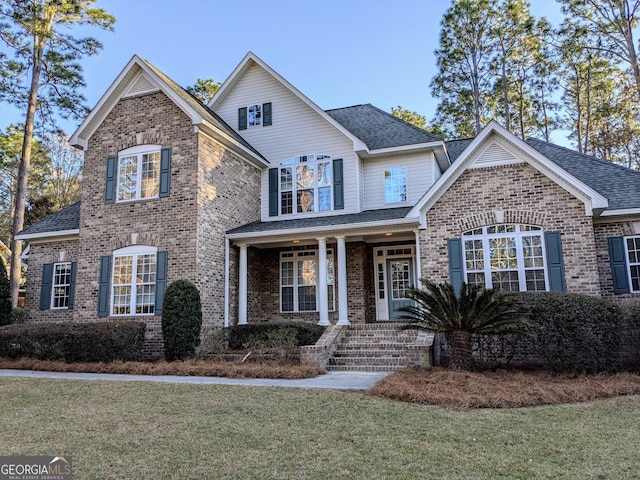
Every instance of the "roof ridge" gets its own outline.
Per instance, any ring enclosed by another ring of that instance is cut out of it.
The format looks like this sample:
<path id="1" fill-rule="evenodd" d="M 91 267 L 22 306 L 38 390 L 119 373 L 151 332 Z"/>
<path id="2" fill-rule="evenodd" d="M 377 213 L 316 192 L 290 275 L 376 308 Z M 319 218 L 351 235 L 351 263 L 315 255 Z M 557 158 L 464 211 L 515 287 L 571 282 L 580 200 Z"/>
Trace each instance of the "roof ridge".
<path id="1" fill-rule="evenodd" d="M 420 132 L 425 132 L 429 135 L 439 140 L 445 141 L 444 139 L 426 130 L 426 128 L 421 128 L 396 116 L 391 113 L 387 112 L 372 104 L 368 103 L 367 105 L 390 117 L 395 121 L 400 123 L 404 125 L 407 125 L 416 130 Z"/>

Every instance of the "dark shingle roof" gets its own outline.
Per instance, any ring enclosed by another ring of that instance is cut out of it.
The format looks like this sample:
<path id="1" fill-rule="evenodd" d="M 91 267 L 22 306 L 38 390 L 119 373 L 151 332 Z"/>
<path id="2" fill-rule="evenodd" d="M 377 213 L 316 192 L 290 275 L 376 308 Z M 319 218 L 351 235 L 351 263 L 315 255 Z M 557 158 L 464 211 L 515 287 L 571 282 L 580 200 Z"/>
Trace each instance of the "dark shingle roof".
<path id="1" fill-rule="evenodd" d="M 594 157 L 582 154 L 572 150 L 537 139 L 527 139 L 529 145 L 572 175 L 594 189 L 609 200 L 608 210 L 635 208 L 640 208 L 640 172 L 635 171 Z"/>
<path id="2" fill-rule="evenodd" d="M 463 139 L 450 141 L 446 141 L 447 152 L 452 163 L 454 162 L 473 140 L 473 138 L 469 138 L 467 139 Z"/>
<path id="3" fill-rule="evenodd" d="M 370 104 L 360 105 L 330 110 L 325 112 L 354 135 L 365 143 L 370 150 L 440 141 L 440 138 L 391 115 Z"/>
<path id="4" fill-rule="evenodd" d="M 50 215 L 41 221 L 30 226 L 22 230 L 19 234 L 22 235 L 64 231 L 69 230 L 74 230 L 79 228 L 80 208 L 80 202 L 77 202 L 69 206 L 56 213 Z"/>
<path id="5" fill-rule="evenodd" d="M 360 213 L 319 217 L 311 217 L 307 218 L 265 222 L 256 222 L 235 228 L 226 233 L 231 234 L 252 233 L 273 231 L 275 234 L 279 231 L 293 229 L 301 229 L 315 227 L 328 227 L 332 226 L 356 224 L 389 220 L 398 220 L 405 217 L 412 207 L 395 208 L 364 211 Z"/>

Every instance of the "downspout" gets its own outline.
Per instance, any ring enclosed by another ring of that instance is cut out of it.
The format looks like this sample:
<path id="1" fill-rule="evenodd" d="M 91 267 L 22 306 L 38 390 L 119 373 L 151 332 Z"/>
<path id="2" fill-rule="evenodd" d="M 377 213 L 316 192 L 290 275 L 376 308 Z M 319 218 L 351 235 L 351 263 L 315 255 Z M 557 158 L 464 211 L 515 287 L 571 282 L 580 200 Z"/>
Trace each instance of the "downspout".
<path id="1" fill-rule="evenodd" d="M 415 255 L 416 263 L 415 269 L 416 271 L 416 285 L 414 285 L 415 288 L 419 288 L 421 275 L 421 261 L 420 248 L 419 229 L 415 229 L 414 232 L 416 240 L 415 239 L 416 247 Z"/>

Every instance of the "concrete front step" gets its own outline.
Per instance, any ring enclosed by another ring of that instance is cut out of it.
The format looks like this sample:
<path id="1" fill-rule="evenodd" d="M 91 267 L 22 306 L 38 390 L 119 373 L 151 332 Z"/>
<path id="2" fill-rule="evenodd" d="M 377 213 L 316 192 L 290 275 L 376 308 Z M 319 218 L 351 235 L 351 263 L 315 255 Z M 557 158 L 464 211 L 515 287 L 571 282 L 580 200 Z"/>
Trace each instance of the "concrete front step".
<path id="1" fill-rule="evenodd" d="M 373 365 L 360 365 L 342 366 L 328 365 L 325 369 L 328 371 L 376 371 L 380 372 L 385 371 L 392 371 L 401 370 L 404 366 Z"/>

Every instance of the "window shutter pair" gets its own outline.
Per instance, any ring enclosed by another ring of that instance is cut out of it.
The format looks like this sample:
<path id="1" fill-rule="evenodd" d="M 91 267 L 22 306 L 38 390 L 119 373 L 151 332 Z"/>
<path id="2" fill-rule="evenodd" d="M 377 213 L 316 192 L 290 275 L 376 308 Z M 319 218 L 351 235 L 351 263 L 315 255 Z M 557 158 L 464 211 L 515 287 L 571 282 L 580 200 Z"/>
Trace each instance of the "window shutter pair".
<path id="1" fill-rule="evenodd" d="M 565 274 L 563 260 L 560 232 L 544 232 L 549 287 L 549 291 L 566 292 L 566 287 Z M 448 250 L 449 270 L 450 282 L 454 287 L 458 294 L 464 281 L 464 263 L 463 240 L 459 238 L 447 239 Z"/>
<path id="2" fill-rule="evenodd" d="M 107 317 L 110 313 L 109 309 L 110 301 L 110 287 L 112 264 L 112 256 L 102 256 L 100 262 L 100 271 L 98 295 L 98 317 Z M 162 308 L 164 296 L 167 288 L 168 251 L 158 251 L 156 255 L 156 280 L 154 313 L 159 316 L 162 312 Z"/>
<path id="3" fill-rule="evenodd" d="M 272 125 L 272 102 L 262 103 L 262 126 L 268 126 Z M 242 107 L 238 109 L 238 130 L 243 130 L 247 129 L 247 115 L 248 107 Z"/>
<path id="4" fill-rule="evenodd" d="M 39 306 L 40 310 L 47 310 L 51 308 L 51 296 L 53 284 L 53 263 L 48 263 L 43 265 L 40 295 L 40 304 Z M 71 262 L 71 273 L 69 293 L 68 308 L 73 309 L 74 305 L 77 262 Z"/>
<path id="5" fill-rule="evenodd" d="M 333 161 L 333 168 L 334 182 L 333 186 L 334 190 L 334 210 L 339 210 L 344 209 L 344 192 L 343 169 L 343 159 L 337 159 Z M 278 184 L 279 177 L 278 168 L 271 168 L 269 171 L 269 216 L 278 216 L 279 209 Z"/>
<path id="6" fill-rule="evenodd" d="M 626 254 L 624 246 L 624 237 L 612 237 L 608 238 L 608 245 L 613 284 L 614 294 L 630 293 L 630 285 L 627 265 Z"/>
<path id="7" fill-rule="evenodd" d="M 170 147 L 161 149 L 159 188 L 159 197 L 168 197 L 170 194 L 171 172 L 171 160 L 172 152 Z M 107 159 L 106 172 L 105 193 L 104 200 L 105 204 L 110 204 L 115 203 L 116 199 L 117 183 L 117 156 L 109 156 Z"/>

